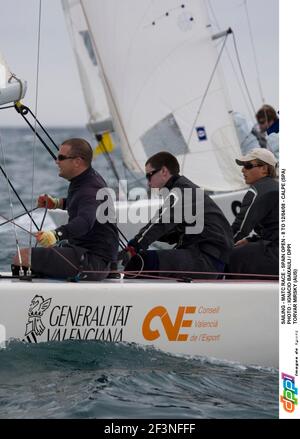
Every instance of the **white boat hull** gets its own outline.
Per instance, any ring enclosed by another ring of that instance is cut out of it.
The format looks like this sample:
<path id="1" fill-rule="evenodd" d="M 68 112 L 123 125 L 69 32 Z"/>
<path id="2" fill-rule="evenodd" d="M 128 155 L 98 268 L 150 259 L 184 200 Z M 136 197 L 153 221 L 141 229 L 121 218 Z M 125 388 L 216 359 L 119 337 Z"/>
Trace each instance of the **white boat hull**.
<path id="1" fill-rule="evenodd" d="M 175 354 L 210 357 L 245 364 L 278 367 L 278 284 L 270 282 L 227 282 L 217 281 L 211 282 L 181 283 L 173 281 L 106 280 L 100 283 L 76 283 L 36 280 L 32 282 L 24 282 L 1 279 L 0 284 L 0 325 L 6 329 L 6 339 L 16 338 L 30 342 L 60 341 L 67 339 L 91 339 L 121 342 L 132 342 L 146 346 L 151 345 L 161 350 Z"/>

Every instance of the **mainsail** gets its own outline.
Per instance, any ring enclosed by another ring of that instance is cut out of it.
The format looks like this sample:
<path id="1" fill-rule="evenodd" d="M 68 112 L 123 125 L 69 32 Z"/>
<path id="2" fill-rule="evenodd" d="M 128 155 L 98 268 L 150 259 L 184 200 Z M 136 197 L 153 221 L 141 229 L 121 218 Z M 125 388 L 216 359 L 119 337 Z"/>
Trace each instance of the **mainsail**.
<path id="1" fill-rule="evenodd" d="M 232 109 L 228 106 L 224 87 L 217 73 L 213 74 L 217 62 L 218 54 L 213 44 L 204 2 L 203 0 L 191 0 L 184 2 L 173 0 L 126 0 L 82 0 L 80 2 L 94 50 L 111 114 L 120 139 L 124 159 L 128 167 L 135 170 L 143 170 L 146 159 L 158 151 L 166 150 L 175 154 L 181 164 L 181 172 L 206 189 L 217 191 L 229 191 L 244 188 L 244 182 L 234 160 L 241 153 L 232 119 Z"/>

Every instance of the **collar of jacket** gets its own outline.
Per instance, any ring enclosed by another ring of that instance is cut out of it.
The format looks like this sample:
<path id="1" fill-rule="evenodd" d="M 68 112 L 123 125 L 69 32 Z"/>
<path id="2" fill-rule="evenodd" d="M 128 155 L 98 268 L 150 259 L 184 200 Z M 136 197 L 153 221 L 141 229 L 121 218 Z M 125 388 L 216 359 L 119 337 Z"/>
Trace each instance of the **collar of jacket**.
<path id="1" fill-rule="evenodd" d="M 167 182 L 164 187 L 166 187 L 168 189 L 172 189 L 175 183 L 180 177 L 180 175 L 174 175 L 172 176 L 171 176 L 169 180 Z"/>
<path id="2" fill-rule="evenodd" d="M 267 130 L 267 134 L 270 135 L 272 133 L 279 133 L 279 119 L 277 119 Z"/>
<path id="3" fill-rule="evenodd" d="M 85 177 L 92 173 L 93 170 L 92 167 L 90 167 L 88 168 L 80 174 L 70 180 L 70 183 L 75 184 L 80 183 L 83 179 L 84 181 Z"/>

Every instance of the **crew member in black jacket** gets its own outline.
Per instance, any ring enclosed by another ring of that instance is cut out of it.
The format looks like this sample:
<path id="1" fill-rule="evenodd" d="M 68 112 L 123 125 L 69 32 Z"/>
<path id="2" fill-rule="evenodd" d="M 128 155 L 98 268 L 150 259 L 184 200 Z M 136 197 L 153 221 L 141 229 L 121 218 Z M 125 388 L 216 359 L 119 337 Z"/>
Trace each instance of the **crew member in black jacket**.
<path id="1" fill-rule="evenodd" d="M 273 153 L 266 149 L 260 148 L 255 148 L 249 152 L 246 156 L 236 160 L 238 165 L 243 166 L 242 171 L 246 183 L 251 186 L 243 199 L 241 209 L 232 226 L 234 236 L 235 246 L 231 255 L 228 268 L 228 272 L 233 273 L 256 274 L 278 275 L 279 265 L 279 186 L 276 176 L 276 171 L 277 161 Z M 240 277 L 245 279 L 245 275 Z"/>
<path id="2" fill-rule="evenodd" d="M 163 198 L 164 202 L 158 213 L 129 243 L 128 247 L 119 254 L 119 259 L 122 259 L 126 271 L 150 271 L 161 272 L 161 276 L 204 278 L 218 278 L 217 272 L 223 272 L 233 245 L 233 240 L 230 226 L 222 212 L 212 199 L 196 185 L 183 176 L 179 175 L 180 168 L 176 157 L 167 152 L 159 152 L 148 159 L 145 166 L 146 176 L 150 188 L 164 189 Z M 147 250 L 150 245 L 156 241 L 161 241 L 176 245 L 174 248 L 166 250 Z M 187 272 L 209 272 L 209 274 L 191 273 Z M 187 215 L 187 211 L 192 212 L 191 216 Z"/>
<path id="3" fill-rule="evenodd" d="M 32 248 L 32 255 L 31 266 L 33 272 L 56 278 L 72 278 L 83 272 L 81 279 L 90 280 L 101 280 L 108 276 L 110 268 L 110 263 L 116 260 L 118 248 L 118 235 L 116 225 L 111 222 L 101 223 L 97 221 L 96 214 L 100 201 L 96 201 L 96 195 L 99 189 L 105 188 L 106 184 L 102 177 L 91 167 L 93 152 L 89 143 L 83 139 L 74 139 L 65 140 L 60 147 L 56 162 L 59 169 L 59 176 L 70 181 L 67 198 L 54 198 L 48 195 L 40 195 L 38 199 L 38 207 L 46 207 L 50 209 L 60 208 L 68 211 L 69 220 L 67 224 L 50 231 L 41 231 L 36 234 L 36 239 L 43 247 Z M 22 266 L 27 267 L 29 263 L 29 249 L 21 249 Z M 17 254 L 14 259 L 14 265 L 20 266 L 20 261 Z M 97 271 L 102 273 L 84 273 L 84 271 Z M 59 246 L 55 246 L 61 241 L 65 242 Z"/>

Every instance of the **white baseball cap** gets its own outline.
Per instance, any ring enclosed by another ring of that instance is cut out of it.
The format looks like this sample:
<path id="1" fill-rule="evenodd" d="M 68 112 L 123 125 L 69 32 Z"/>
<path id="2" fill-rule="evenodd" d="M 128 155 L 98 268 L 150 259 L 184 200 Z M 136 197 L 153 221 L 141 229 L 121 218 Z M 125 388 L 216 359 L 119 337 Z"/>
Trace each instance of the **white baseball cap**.
<path id="1" fill-rule="evenodd" d="M 274 167 L 276 167 L 277 163 L 277 160 L 273 153 L 267 149 L 263 148 L 254 148 L 247 154 L 235 160 L 238 165 L 243 166 L 245 162 L 249 162 L 253 160 L 258 159 Z"/>

